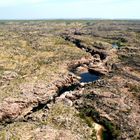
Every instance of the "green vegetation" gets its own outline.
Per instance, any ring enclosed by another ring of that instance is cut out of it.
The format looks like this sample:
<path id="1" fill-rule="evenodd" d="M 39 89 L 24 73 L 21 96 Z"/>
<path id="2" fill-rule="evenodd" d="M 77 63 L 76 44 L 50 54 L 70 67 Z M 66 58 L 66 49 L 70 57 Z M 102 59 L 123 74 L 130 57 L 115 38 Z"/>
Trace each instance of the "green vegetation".
<path id="1" fill-rule="evenodd" d="M 119 129 L 120 128 L 116 128 L 118 127 L 110 121 L 104 118 L 101 118 L 98 112 L 93 108 L 89 106 L 81 109 L 80 110 L 80 114 L 79 114 L 82 119 L 84 119 L 87 124 L 88 124 L 91 128 L 94 121 L 98 121 L 98 123 L 102 124 L 107 130 L 107 134 L 105 130 L 103 134 L 103 139 L 106 140 L 110 139 L 110 140 L 118 137 L 118 135 L 119 137 L 121 133 Z"/>

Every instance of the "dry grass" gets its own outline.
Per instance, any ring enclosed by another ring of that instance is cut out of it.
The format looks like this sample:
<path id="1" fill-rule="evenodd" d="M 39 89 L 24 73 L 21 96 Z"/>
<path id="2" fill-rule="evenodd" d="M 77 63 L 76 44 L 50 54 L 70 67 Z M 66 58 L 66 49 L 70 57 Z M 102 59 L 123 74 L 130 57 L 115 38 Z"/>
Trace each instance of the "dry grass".
<path id="1" fill-rule="evenodd" d="M 34 26 L 35 30 L 28 29 L 30 30 L 26 32 L 26 26 L 25 28 L 22 24 L 18 26 L 24 29 L 24 31 L 20 32 L 21 31 L 16 31 L 14 25 L 12 26 L 7 26 L 13 30 L 14 31 L 8 31 L 11 29 L 8 29 L 4 26 L 0 31 L 0 86 L 0 100 L 3 100 L 3 98 L 10 96 L 14 97 L 19 95 L 20 91 L 19 87 L 21 83 L 28 82 L 33 82 L 33 83 L 41 80 L 47 83 L 54 81 L 57 77 L 58 79 L 60 74 L 65 74 L 68 72 L 67 67 L 67 63 L 68 63 L 73 60 L 79 59 L 82 57 L 87 56 L 87 54 L 81 50 L 77 48 L 72 44 L 71 44 L 60 37 L 53 34 L 52 30 L 60 26 L 54 24 L 53 28 L 45 33 L 44 32 L 45 36 L 40 36 L 41 32 L 42 34 L 42 28 L 37 31 L 36 30 L 37 27 L 38 29 L 38 23 L 35 27 Z M 9 79 L 7 73 L 5 76 L 5 72 L 12 73 L 16 73 L 17 76 Z M 46 28 L 51 25 L 41 24 Z M 28 28 L 29 28 L 33 27 L 29 24 Z"/>

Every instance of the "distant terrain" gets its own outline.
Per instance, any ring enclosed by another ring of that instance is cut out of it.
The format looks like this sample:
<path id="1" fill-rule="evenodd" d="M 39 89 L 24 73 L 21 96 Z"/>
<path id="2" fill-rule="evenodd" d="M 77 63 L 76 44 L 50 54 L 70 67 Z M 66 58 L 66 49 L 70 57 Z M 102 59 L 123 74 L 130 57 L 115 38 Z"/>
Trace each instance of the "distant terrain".
<path id="1" fill-rule="evenodd" d="M 2 21 L 1 19 L 0 24 L 0 140 L 140 140 L 140 20 L 52 20 L 48 20 Z"/>

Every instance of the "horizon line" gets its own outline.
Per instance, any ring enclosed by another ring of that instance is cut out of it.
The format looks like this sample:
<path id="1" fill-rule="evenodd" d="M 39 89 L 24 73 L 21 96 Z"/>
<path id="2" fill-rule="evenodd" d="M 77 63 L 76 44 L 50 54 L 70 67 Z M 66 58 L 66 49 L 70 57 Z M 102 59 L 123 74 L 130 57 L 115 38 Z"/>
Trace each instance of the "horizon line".
<path id="1" fill-rule="evenodd" d="M 24 20 L 28 20 L 26 21 L 31 20 L 140 20 L 140 18 L 27 18 L 29 19 L 25 18 L 26 19 L 22 18 L 8 18 L 6 19 L 0 19 L 0 21 L 4 21 L 5 20 L 5 21 L 12 20 L 16 20 L 14 21 L 22 20 L 20 21 Z"/>

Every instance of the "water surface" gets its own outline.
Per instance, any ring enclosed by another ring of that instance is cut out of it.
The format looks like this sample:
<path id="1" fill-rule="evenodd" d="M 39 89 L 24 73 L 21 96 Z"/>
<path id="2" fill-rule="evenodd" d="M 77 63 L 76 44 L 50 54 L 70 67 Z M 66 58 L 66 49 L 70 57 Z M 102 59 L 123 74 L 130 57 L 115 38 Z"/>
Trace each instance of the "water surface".
<path id="1" fill-rule="evenodd" d="M 80 79 L 81 84 L 83 81 L 84 83 L 88 82 L 92 82 L 98 80 L 100 77 L 94 74 L 88 73 L 90 72 L 84 72 L 86 73 L 82 73 L 80 74 L 81 80 Z"/>

